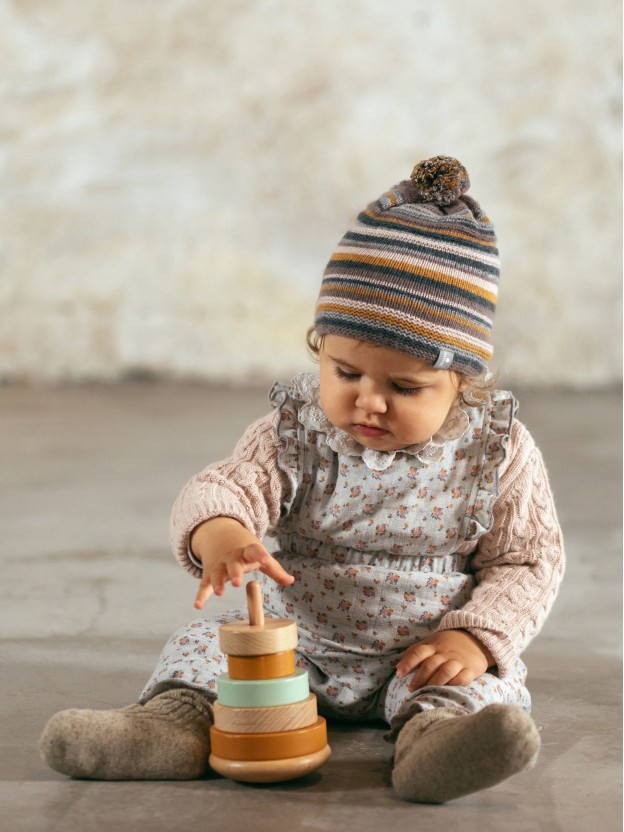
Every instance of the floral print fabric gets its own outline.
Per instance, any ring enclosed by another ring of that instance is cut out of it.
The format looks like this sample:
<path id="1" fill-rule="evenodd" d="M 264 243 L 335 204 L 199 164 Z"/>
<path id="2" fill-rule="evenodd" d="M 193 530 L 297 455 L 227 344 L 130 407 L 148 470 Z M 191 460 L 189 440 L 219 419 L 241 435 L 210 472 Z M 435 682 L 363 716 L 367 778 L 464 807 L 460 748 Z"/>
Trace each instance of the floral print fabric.
<path id="1" fill-rule="evenodd" d="M 399 680 L 393 671 L 404 649 L 435 631 L 446 613 L 463 607 L 475 586 L 469 562 L 481 534 L 492 526 L 492 506 L 497 494 L 498 471 L 504 458 L 515 407 L 511 395 L 500 393 L 481 402 L 464 402 L 452 411 L 439 434 L 428 443 L 393 453 L 370 453 L 327 422 L 318 402 L 318 376 L 304 373 L 287 386 L 275 386 L 270 397 L 280 412 L 281 466 L 292 484 L 276 532 L 276 557 L 296 579 L 291 587 L 280 587 L 268 578 L 263 581 L 265 614 L 297 620 L 299 634 L 298 665 L 308 670 L 311 687 L 324 714 L 346 718 L 383 718 L 396 729 L 415 711 L 449 704 L 472 712 L 494 701 L 531 707 L 521 660 L 505 678 L 488 672 L 467 687 L 433 686 L 409 693 L 409 679 Z M 194 622 L 172 636 L 142 696 L 143 701 L 172 684 L 184 684 L 215 693 L 216 677 L 227 670 L 227 661 L 218 648 L 218 627 L 226 621 L 247 616 L 235 610 L 224 617 Z"/>

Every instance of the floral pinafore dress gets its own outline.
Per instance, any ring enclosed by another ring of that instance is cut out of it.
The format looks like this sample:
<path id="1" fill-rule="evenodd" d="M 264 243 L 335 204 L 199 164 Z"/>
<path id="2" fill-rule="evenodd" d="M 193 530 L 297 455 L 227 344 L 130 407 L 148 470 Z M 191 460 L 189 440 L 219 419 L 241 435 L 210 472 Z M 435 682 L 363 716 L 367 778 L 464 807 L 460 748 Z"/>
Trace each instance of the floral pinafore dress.
<path id="1" fill-rule="evenodd" d="M 275 532 L 277 558 L 296 579 L 289 588 L 263 577 L 264 613 L 296 620 L 299 634 L 298 665 L 308 670 L 310 686 L 324 715 L 352 719 L 381 718 L 397 728 L 415 712 L 435 707 L 454 706 L 470 712 L 495 702 L 531 707 L 521 660 L 506 678 L 488 672 L 466 687 L 432 686 L 409 692 L 409 677 L 400 680 L 393 671 L 405 649 L 435 631 L 446 612 L 461 608 L 470 598 L 475 582 L 469 565 L 479 537 L 492 526 L 492 507 L 497 495 L 498 471 L 505 455 L 515 408 L 511 394 L 497 393 L 482 402 L 462 403 L 453 409 L 439 433 L 428 442 L 397 452 L 378 452 L 365 448 L 328 422 L 319 404 L 318 373 L 298 375 L 290 385 L 275 385 L 269 398 L 280 413 L 278 432 L 283 444 L 278 464 L 287 474 L 292 487 L 282 506 L 282 517 Z M 218 650 L 218 629 L 221 624 L 247 615 L 239 610 L 188 625 L 171 637 L 142 696 L 143 701 L 172 685 L 188 685 L 216 695 L 216 677 L 227 670 L 227 660 Z"/>

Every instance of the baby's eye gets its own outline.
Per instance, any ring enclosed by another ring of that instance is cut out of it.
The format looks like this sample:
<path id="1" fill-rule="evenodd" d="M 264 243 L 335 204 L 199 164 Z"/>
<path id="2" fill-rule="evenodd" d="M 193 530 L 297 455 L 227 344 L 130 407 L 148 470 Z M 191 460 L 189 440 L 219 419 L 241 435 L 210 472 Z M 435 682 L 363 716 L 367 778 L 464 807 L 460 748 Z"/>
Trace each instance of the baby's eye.
<path id="1" fill-rule="evenodd" d="M 350 373 L 335 365 L 335 371 L 337 376 L 342 379 L 350 381 L 359 379 L 360 375 L 356 373 Z"/>
<path id="2" fill-rule="evenodd" d="M 397 384 L 393 384 L 393 388 L 398 394 L 408 396 L 413 396 L 418 394 L 422 391 L 423 387 L 403 387 Z"/>

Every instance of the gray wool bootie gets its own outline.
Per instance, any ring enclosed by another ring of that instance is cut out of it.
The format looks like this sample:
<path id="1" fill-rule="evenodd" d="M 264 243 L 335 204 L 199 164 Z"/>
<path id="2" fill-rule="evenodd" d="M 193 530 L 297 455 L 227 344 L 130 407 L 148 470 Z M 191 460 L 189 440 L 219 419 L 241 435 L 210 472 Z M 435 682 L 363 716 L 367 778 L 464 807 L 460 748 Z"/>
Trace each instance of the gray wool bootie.
<path id="1" fill-rule="evenodd" d="M 181 687 L 163 692 L 144 704 L 136 704 L 119 710 L 68 710 L 55 714 L 46 725 L 39 744 L 42 757 L 52 769 L 72 777 L 105 780 L 175 780 L 196 779 L 207 773 L 210 748 L 209 729 L 213 721 L 210 701 L 202 692 Z"/>
<path id="2" fill-rule="evenodd" d="M 392 783 L 399 796 L 407 800 L 424 803 L 442 803 L 493 786 L 511 776 L 533 766 L 539 753 L 540 739 L 535 724 L 529 715 L 518 707 L 494 704 L 486 707 L 473 715 L 456 708 L 442 708 L 422 712 L 412 717 L 400 731 L 396 743 Z"/>

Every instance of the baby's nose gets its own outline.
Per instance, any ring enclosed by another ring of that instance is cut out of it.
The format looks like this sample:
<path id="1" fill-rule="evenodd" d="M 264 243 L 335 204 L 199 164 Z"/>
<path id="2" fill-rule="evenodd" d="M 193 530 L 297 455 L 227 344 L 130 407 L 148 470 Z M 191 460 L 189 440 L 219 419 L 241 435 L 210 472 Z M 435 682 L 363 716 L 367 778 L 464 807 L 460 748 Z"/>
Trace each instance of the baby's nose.
<path id="1" fill-rule="evenodd" d="M 387 405 L 385 397 L 382 392 L 369 385 L 363 385 L 359 388 L 355 406 L 367 413 L 385 413 L 387 409 Z"/>

